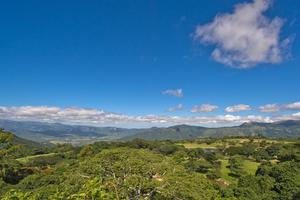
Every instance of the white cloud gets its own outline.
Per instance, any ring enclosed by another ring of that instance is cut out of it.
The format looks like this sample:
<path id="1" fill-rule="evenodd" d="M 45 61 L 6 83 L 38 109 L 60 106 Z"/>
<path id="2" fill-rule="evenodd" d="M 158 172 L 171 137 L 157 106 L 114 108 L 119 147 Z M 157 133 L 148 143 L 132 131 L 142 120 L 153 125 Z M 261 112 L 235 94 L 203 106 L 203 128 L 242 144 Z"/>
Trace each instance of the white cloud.
<path id="1" fill-rule="evenodd" d="M 288 104 L 287 104 L 283 106 L 285 108 L 283 109 L 292 110 L 300 110 L 300 102 L 296 102 Z"/>
<path id="2" fill-rule="evenodd" d="M 108 121 L 113 121 L 116 119 L 122 119 L 123 115 L 108 112 L 104 112 L 103 110 L 92 109 L 74 108 L 60 108 L 56 107 L 38 106 L 22 106 L 20 107 L 0 107 L 0 118 L 12 119 L 21 120 L 28 120 L 37 121 L 71 123 L 89 124 L 94 122 L 99 123 L 105 120 Z"/>
<path id="3" fill-rule="evenodd" d="M 276 112 L 280 111 L 280 106 L 276 104 L 267 104 L 259 107 L 260 112 L 270 113 L 272 112 Z"/>
<path id="4" fill-rule="evenodd" d="M 283 59 L 284 55 L 283 54 L 290 42 L 290 39 L 280 40 L 280 32 L 283 25 L 283 21 L 281 18 L 277 17 L 270 19 L 264 16 L 264 12 L 268 10 L 271 4 L 271 0 L 255 0 L 250 3 L 244 3 L 236 5 L 233 13 L 218 14 L 212 22 L 207 24 L 198 26 L 194 34 L 194 38 L 202 42 L 203 43 L 212 44 L 216 46 L 212 53 L 212 57 L 217 61 L 227 65 L 242 68 L 248 68 L 261 63 L 280 63 Z"/>
<path id="5" fill-rule="evenodd" d="M 292 114 L 293 117 L 296 117 L 300 119 L 300 112 Z"/>
<path id="6" fill-rule="evenodd" d="M 183 104 L 179 104 L 173 107 L 168 108 L 168 112 L 175 112 L 183 109 L 184 108 Z"/>
<path id="7" fill-rule="evenodd" d="M 165 116 L 153 115 L 133 116 L 121 114 L 95 109 L 73 108 L 65 108 L 41 106 L 22 106 L 20 107 L 0 107 L 0 119 L 6 119 L 28 121 L 55 122 L 70 124 L 90 125 L 101 126 L 113 125 L 120 126 L 128 126 L 128 124 L 135 126 L 143 125 L 146 126 L 162 126 L 180 124 L 186 124 L 214 126 L 241 123 L 251 121 L 270 121 L 266 118 L 257 116 L 254 117 L 228 115 L 208 116 Z"/>
<path id="8" fill-rule="evenodd" d="M 225 109 L 226 112 L 231 112 L 229 113 L 236 112 L 247 111 L 251 110 L 251 107 L 248 105 L 243 104 L 239 104 L 239 105 L 230 106 Z"/>
<path id="9" fill-rule="evenodd" d="M 22 106 L 20 107 L 0 107 L 0 118 L 5 119 L 25 121 L 56 122 L 70 124 L 102 126 L 134 127 L 136 127 L 168 126 L 182 124 L 196 125 L 213 127 L 220 126 L 225 126 L 238 125 L 247 122 L 265 122 L 267 123 L 284 120 L 300 120 L 300 113 L 272 117 L 256 115 L 249 115 L 245 116 L 235 115 L 222 115 L 200 116 L 173 116 L 151 115 L 143 115 L 137 116 L 121 114 L 111 112 L 107 112 L 100 109 L 69 108 L 67 108 L 40 106 Z M 214 110 L 212 109 L 204 109 L 205 106 L 202 107 L 205 111 Z"/>
<path id="10" fill-rule="evenodd" d="M 275 112 L 291 110 L 300 110 L 300 102 L 293 102 L 295 103 L 283 104 L 280 105 L 276 104 L 267 104 L 263 106 L 260 106 L 259 109 L 261 112 Z"/>
<path id="11" fill-rule="evenodd" d="M 170 89 L 168 90 L 162 91 L 162 94 L 166 95 L 173 96 L 180 98 L 183 97 L 183 90 L 181 89 Z"/>
<path id="12" fill-rule="evenodd" d="M 300 112 L 295 113 L 286 115 L 279 116 L 274 118 L 274 121 L 278 121 L 289 120 L 300 120 Z"/>
<path id="13" fill-rule="evenodd" d="M 198 105 L 194 106 L 191 110 L 192 113 L 207 112 L 212 112 L 218 109 L 218 106 L 209 104 L 201 104 L 203 105 Z"/>

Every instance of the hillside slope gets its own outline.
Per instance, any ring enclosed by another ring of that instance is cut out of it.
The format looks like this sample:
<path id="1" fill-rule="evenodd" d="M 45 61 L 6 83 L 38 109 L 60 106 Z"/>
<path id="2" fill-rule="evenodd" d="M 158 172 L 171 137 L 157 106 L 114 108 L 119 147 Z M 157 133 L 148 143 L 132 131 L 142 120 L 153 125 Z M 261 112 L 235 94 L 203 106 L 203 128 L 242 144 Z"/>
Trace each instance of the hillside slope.
<path id="1" fill-rule="evenodd" d="M 146 129 L 144 132 L 132 135 L 127 136 L 121 139 L 128 140 L 134 139 L 136 138 L 148 140 L 176 140 L 189 139 L 196 138 L 200 136 L 205 133 L 208 129 L 209 128 L 195 126 L 181 125 L 177 125 L 179 126 L 175 126 L 164 128 L 154 128 Z"/>
<path id="2" fill-rule="evenodd" d="M 14 132 L 18 137 L 39 142 L 45 142 L 56 143 L 65 142 L 75 144 L 84 144 L 102 140 L 129 140 L 137 138 L 148 140 L 175 140 L 192 139 L 202 137 L 213 137 L 236 136 L 251 136 L 260 135 L 268 137 L 281 138 L 279 137 L 295 138 L 300 137 L 300 121 L 284 121 L 272 123 L 259 123 L 255 122 L 249 123 L 245 123 L 239 126 L 230 127 L 212 128 L 184 125 L 180 125 L 164 128 L 133 129 L 129 129 L 112 127 L 95 127 L 85 126 L 67 125 L 56 123 L 26 122 L 4 120 L 0 120 L 0 128 L 3 128 L 8 131 Z"/>
<path id="3" fill-rule="evenodd" d="M 148 140 L 173 140 L 192 139 L 202 137 L 213 137 L 236 136 L 251 136 L 260 135 L 268 137 L 279 138 L 295 138 L 300 137 L 300 121 L 293 121 L 286 121 L 271 123 L 255 123 L 257 122 L 249 123 L 245 123 L 239 126 L 233 127 L 209 128 L 200 127 L 183 125 L 170 127 L 166 128 L 154 128 L 146 130 L 145 132 L 133 135 L 127 136 L 121 139 L 128 140 L 134 139 L 136 138 Z"/>
<path id="4" fill-rule="evenodd" d="M 38 143 L 33 141 L 21 138 L 12 133 L 5 131 L 4 130 L 0 128 L 0 149 L 4 149 L 9 146 L 13 146 L 18 145 L 25 146 L 23 147 L 30 148 L 43 147 L 46 145 Z"/>
<path id="5" fill-rule="evenodd" d="M 98 127 L 88 126 L 68 125 L 57 123 L 32 122 L 22 121 L 18 121 L 6 120 L 0 119 L 0 128 L 4 128 L 5 130 L 10 131 L 16 134 L 17 136 L 38 142 L 64 141 L 72 142 L 73 141 L 81 141 L 91 142 L 98 139 L 107 140 L 118 139 L 125 136 L 137 133 L 141 130 L 137 129 L 127 129 L 111 127 Z"/>

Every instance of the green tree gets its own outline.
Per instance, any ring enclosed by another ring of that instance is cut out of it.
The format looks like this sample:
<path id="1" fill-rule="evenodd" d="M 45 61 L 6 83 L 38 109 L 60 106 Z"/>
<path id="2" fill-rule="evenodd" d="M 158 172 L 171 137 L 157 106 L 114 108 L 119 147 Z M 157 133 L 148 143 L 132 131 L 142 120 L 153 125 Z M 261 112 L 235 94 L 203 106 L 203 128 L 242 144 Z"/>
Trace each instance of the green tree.
<path id="1" fill-rule="evenodd" d="M 230 157 L 229 162 L 229 167 L 231 171 L 231 175 L 236 177 L 240 177 L 245 171 L 243 169 L 243 158 L 239 156 L 233 156 L 235 157 Z"/>

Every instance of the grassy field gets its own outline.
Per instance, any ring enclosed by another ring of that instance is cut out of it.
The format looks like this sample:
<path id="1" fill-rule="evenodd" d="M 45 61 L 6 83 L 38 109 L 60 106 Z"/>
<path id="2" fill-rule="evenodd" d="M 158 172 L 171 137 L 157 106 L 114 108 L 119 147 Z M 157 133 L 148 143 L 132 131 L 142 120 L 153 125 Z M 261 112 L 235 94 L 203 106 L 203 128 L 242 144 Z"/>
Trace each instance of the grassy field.
<path id="1" fill-rule="evenodd" d="M 236 182 L 236 179 L 234 177 L 230 176 L 229 177 L 230 169 L 226 167 L 229 165 L 228 160 L 229 159 L 222 159 L 224 160 L 220 160 L 222 164 L 221 165 L 221 171 L 220 169 L 221 174 L 221 178 L 231 183 Z"/>
<path id="2" fill-rule="evenodd" d="M 48 153 L 50 154 L 45 154 L 30 156 L 25 157 L 16 159 L 18 162 L 25 164 L 31 161 L 32 160 L 40 158 L 45 158 L 50 157 L 48 158 L 58 155 L 58 153 Z"/>
<path id="3" fill-rule="evenodd" d="M 202 143 L 200 139 L 196 142 L 178 143 L 178 145 L 182 145 L 186 148 L 191 148 L 189 149 L 198 148 L 204 148 L 209 149 L 209 148 L 213 149 L 224 146 L 224 147 L 235 146 L 242 146 L 243 143 L 250 142 L 250 139 L 246 138 L 229 138 L 221 141 L 219 140 L 213 143 L 209 144 L 208 144 L 203 141 Z M 286 144 L 293 143 L 293 142 L 287 140 L 285 141 L 281 141 L 269 139 L 253 139 L 254 144 L 255 143 L 259 143 L 263 141 L 264 141 L 268 144 L 277 143 L 282 143 Z"/>
<path id="4" fill-rule="evenodd" d="M 201 143 L 202 144 L 194 143 L 180 143 L 177 145 L 182 145 L 186 148 L 190 149 L 197 148 L 217 148 L 217 147 L 216 143 L 211 144 Z"/>
<path id="5" fill-rule="evenodd" d="M 264 141 L 269 144 L 276 143 L 282 143 L 287 144 L 294 143 L 294 141 L 284 140 L 268 139 L 260 138 L 262 139 L 253 139 L 252 141 L 255 143 L 259 143 L 263 141 Z M 250 142 L 250 139 L 248 138 L 230 138 L 225 140 L 228 142 L 235 142 L 241 144 L 246 142 Z"/>
<path id="6" fill-rule="evenodd" d="M 244 167 L 245 171 L 246 171 L 250 174 L 255 175 L 255 173 L 257 169 L 260 164 L 260 163 L 254 161 L 248 160 L 244 160 Z"/>
<path id="7" fill-rule="evenodd" d="M 178 145 L 182 145 L 186 148 L 190 148 L 190 149 L 194 148 L 198 148 L 213 149 L 224 146 L 225 147 L 234 146 L 232 145 L 231 145 L 229 141 L 221 142 L 222 141 L 219 141 L 209 144 L 202 142 L 204 143 L 195 143 L 197 142 L 191 143 L 178 143 Z M 233 145 L 235 146 L 241 146 L 241 143 L 237 142 L 235 142 L 237 143 Z"/>
<path id="8" fill-rule="evenodd" d="M 229 165 L 228 159 L 223 159 L 221 160 L 220 160 L 222 164 L 221 167 L 221 178 L 231 183 L 233 183 L 237 181 L 237 179 L 229 175 L 230 174 L 230 170 L 227 166 Z M 248 160 L 244 160 L 243 165 L 243 169 L 249 174 L 250 174 L 254 175 L 257 169 L 260 164 L 260 163 L 254 161 Z"/>
<path id="9" fill-rule="evenodd" d="M 225 145 L 226 147 L 231 146 L 240 146 L 242 143 L 251 141 L 248 139 L 238 139 L 232 138 L 234 139 L 227 139 L 224 141 L 218 141 L 214 143 L 209 144 L 202 142 L 204 143 L 195 143 L 197 142 L 191 143 L 193 142 L 187 143 L 180 143 L 177 145 L 182 145 L 186 148 L 191 149 L 195 148 L 214 149 L 220 146 L 224 146 Z M 221 174 L 221 178 L 225 180 L 226 182 L 231 183 L 235 183 L 237 182 L 237 178 L 230 176 L 230 169 L 227 167 L 229 164 L 228 158 L 224 157 L 226 158 L 220 160 L 221 162 L 221 168 L 220 170 Z M 247 173 L 252 174 L 254 175 L 260 163 L 246 159 L 243 162 L 243 168 Z M 254 142 L 260 142 L 262 141 L 258 139 L 253 141 Z M 270 143 L 275 142 L 272 140 L 271 140 L 266 141 Z"/>

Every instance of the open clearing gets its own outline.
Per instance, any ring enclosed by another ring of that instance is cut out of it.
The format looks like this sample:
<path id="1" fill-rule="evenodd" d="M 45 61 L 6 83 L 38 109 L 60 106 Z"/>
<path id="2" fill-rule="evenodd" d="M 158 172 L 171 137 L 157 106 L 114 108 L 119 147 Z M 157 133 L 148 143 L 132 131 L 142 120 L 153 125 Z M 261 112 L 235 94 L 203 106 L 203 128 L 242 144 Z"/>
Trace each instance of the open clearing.
<path id="1" fill-rule="evenodd" d="M 186 148 L 190 149 L 199 148 L 210 148 L 214 149 L 217 148 L 216 144 L 212 144 L 200 143 L 202 144 L 194 143 L 180 143 L 177 145 L 182 145 Z"/>
<path id="2" fill-rule="evenodd" d="M 58 153 L 50 153 L 48 154 L 42 154 L 38 155 L 30 156 L 25 157 L 16 159 L 17 161 L 24 164 L 30 162 L 30 161 L 35 159 L 42 158 L 52 157 L 58 155 Z"/>
<path id="3" fill-rule="evenodd" d="M 215 142 L 209 144 L 201 140 L 201 139 L 194 142 L 178 143 L 178 145 L 182 145 L 186 148 L 190 149 L 197 148 L 211 149 L 215 149 L 219 147 L 226 147 L 226 148 L 230 146 L 242 146 L 243 142 L 244 143 L 252 141 L 248 138 L 229 138 L 221 141 L 219 140 Z M 287 140 L 279 140 L 281 141 L 270 139 L 253 139 L 252 142 L 255 143 L 259 143 L 263 141 L 264 141 L 268 144 L 277 143 L 282 143 L 287 144 L 294 143 L 294 142 Z"/>
<path id="4" fill-rule="evenodd" d="M 224 159 L 220 160 L 222 164 L 221 165 L 221 171 L 220 169 L 221 174 L 221 178 L 228 181 L 232 183 L 235 182 L 236 182 L 237 179 L 229 175 L 230 174 L 230 170 L 227 166 L 229 165 L 229 163 L 228 159 Z M 257 162 L 245 159 L 243 162 L 243 168 L 246 172 L 250 174 L 255 175 L 255 173 L 257 169 L 260 164 L 261 163 Z"/>

